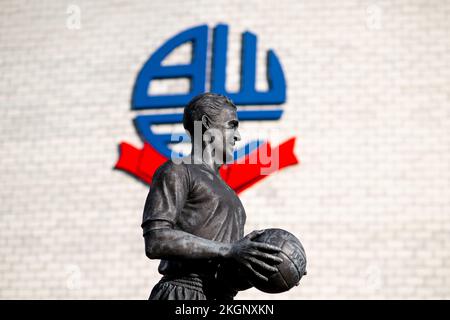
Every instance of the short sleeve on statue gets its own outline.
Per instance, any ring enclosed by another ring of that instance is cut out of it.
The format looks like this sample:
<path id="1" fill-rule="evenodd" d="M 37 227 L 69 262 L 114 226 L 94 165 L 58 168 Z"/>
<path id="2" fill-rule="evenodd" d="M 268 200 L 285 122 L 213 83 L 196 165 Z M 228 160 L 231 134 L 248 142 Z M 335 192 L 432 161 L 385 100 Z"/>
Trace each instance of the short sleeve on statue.
<path id="1" fill-rule="evenodd" d="M 176 164 L 169 160 L 158 169 L 153 177 L 151 186 L 146 201 L 143 214 L 143 220 L 142 227 L 145 234 L 148 230 L 150 222 L 158 220 L 167 221 L 174 225 L 183 208 L 189 192 L 189 175 L 186 167 L 183 163 L 179 164 Z"/>

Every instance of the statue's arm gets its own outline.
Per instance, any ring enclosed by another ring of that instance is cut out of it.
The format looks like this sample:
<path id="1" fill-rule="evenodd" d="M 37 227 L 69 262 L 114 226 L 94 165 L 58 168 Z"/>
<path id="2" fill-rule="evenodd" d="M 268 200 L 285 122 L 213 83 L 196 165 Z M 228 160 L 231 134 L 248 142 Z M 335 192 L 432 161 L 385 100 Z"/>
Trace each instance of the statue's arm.
<path id="1" fill-rule="evenodd" d="M 215 241 L 205 239 L 180 230 L 173 229 L 170 223 L 163 221 L 152 221 L 149 229 L 144 236 L 145 238 L 145 251 L 147 256 L 151 259 L 206 259 L 225 258 L 230 252 L 232 245 Z"/>
<path id="2" fill-rule="evenodd" d="M 222 258 L 227 260 L 236 262 L 250 271 L 256 276 L 263 280 L 267 281 L 267 277 L 253 268 L 256 265 L 268 272 L 273 272 L 277 271 L 275 265 L 283 261 L 282 259 L 272 254 L 280 251 L 281 249 L 270 244 L 255 242 L 251 240 L 261 233 L 260 231 L 255 231 L 238 241 L 231 244 L 219 242 L 202 238 L 183 231 L 172 228 L 170 223 L 165 221 L 152 221 L 145 234 L 144 233 L 146 255 L 151 259 L 218 259 Z"/>

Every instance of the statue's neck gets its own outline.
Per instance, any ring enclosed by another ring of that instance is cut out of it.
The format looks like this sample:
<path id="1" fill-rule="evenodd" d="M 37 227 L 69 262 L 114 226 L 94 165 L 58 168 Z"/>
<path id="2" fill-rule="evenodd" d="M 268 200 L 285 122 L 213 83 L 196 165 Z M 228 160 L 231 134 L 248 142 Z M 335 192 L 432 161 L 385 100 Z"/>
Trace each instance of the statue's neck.
<path id="1" fill-rule="evenodd" d="M 194 145 L 191 150 L 191 155 L 192 163 L 197 164 L 202 164 L 206 165 L 209 169 L 217 173 L 218 173 L 220 168 L 223 164 L 224 163 L 218 163 L 212 153 L 212 150 L 204 145 L 203 145 L 200 152 L 200 148 L 195 150 Z"/>

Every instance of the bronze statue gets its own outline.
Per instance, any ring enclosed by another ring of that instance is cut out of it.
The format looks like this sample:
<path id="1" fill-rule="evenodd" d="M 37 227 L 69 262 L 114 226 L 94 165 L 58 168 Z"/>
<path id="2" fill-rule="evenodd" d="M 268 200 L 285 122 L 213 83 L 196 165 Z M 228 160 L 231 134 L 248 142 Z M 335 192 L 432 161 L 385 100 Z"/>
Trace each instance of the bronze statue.
<path id="1" fill-rule="evenodd" d="M 185 158 L 169 160 L 156 171 L 145 204 L 142 227 L 144 233 L 146 255 L 151 259 L 162 259 L 158 270 L 163 276 L 151 292 L 150 299 L 159 300 L 222 300 L 233 299 L 237 292 L 252 287 L 252 279 L 267 281 L 270 274 L 277 271 L 276 265 L 284 261 L 275 255 L 282 249 L 274 245 L 253 241 L 263 231 L 255 231 L 244 237 L 244 226 L 246 219 L 246 213 L 238 196 L 222 179 L 219 174 L 220 166 L 232 160 L 235 142 L 240 140 L 236 107 L 226 96 L 206 92 L 196 97 L 185 107 L 183 124 L 192 139 L 192 153 Z"/>

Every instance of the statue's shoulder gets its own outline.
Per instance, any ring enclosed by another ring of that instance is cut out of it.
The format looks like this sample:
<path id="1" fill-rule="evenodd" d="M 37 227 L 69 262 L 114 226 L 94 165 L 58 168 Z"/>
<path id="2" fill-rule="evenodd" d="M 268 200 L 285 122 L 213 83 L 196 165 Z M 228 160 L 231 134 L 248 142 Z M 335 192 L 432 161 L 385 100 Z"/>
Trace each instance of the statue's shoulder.
<path id="1" fill-rule="evenodd" d="M 155 173 L 155 176 L 166 176 L 179 177 L 184 176 L 188 174 L 188 170 L 185 164 L 182 161 L 181 163 L 172 161 L 172 159 L 169 159 L 159 167 Z"/>

